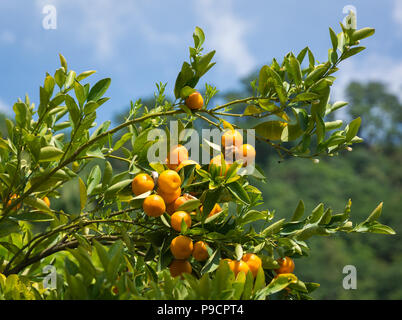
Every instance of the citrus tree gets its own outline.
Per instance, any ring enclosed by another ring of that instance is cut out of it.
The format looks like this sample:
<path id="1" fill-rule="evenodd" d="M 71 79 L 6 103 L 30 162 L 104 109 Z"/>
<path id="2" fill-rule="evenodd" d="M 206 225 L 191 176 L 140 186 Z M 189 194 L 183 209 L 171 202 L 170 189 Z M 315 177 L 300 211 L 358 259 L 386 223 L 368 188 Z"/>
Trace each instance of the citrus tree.
<path id="1" fill-rule="evenodd" d="M 292 218 L 288 221 L 271 211 L 258 209 L 263 202 L 262 193 L 252 185 L 253 178 L 265 181 L 264 173 L 255 163 L 256 150 L 251 142 L 243 140 L 242 129 L 254 129 L 254 138 L 275 149 L 282 158 L 291 157 L 307 158 L 317 162 L 320 156 L 333 156 L 363 140 L 357 136 L 361 121 L 358 117 L 345 126 L 342 120 L 325 121 L 337 110 L 347 105 L 345 101 L 330 103 L 330 90 L 340 63 L 365 49 L 358 42 L 374 33 L 374 29 L 346 27 L 341 24 L 342 31 L 337 34 L 330 28 L 331 47 L 328 52 L 328 61 L 320 64 L 307 46 L 296 55 L 290 51 L 281 61 L 273 59 L 271 64 L 262 66 L 257 80 L 251 82 L 253 95 L 217 105 L 210 104 L 218 89 L 206 83 L 202 94 L 195 89 L 203 75 L 214 66 L 214 51 L 204 53 L 202 46 L 205 39 L 203 31 L 197 27 L 193 35 L 195 45 L 189 48 L 190 60 L 183 63 L 174 87 L 174 102 L 166 97 L 165 84 L 158 83 L 153 106 L 142 105 L 141 100 L 131 103 L 129 114 L 121 124 L 110 129 L 110 121 L 96 124 L 97 110 L 110 99 L 104 96 L 111 82 L 109 78 L 100 80 L 92 86 L 84 81 L 96 71 L 86 71 L 79 74 L 69 68 L 64 57 L 60 55 L 61 67 L 52 75 L 47 73 L 40 91 L 40 100 L 37 108 L 27 97 L 14 103 L 15 120 L 6 119 L 7 131 L 0 140 L 0 298 L 9 299 L 306 299 L 320 284 L 303 282 L 303 275 L 297 273 L 297 259 L 307 257 L 309 250 L 307 241 L 311 236 L 331 235 L 337 232 L 355 233 L 366 232 L 393 234 L 393 230 L 377 221 L 381 213 L 382 203 L 361 223 L 350 222 L 351 200 L 347 202 L 343 212 L 334 212 L 322 203 L 306 215 L 303 200 L 296 204 Z M 186 130 L 193 128 L 195 120 L 220 131 L 222 140 L 218 142 L 202 141 L 203 147 L 210 147 L 214 157 L 207 163 L 201 163 L 189 158 Z M 52 208 L 52 200 L 60 197 L 63 184 L 74 183 L 81 204 L 79 212 L 66 212 Z M 166 161 L 149 161 L 149 150 L 159 143 L 166 143 L 168 152 Z M 175 142 L 170 138 L 169 123 L 172 119 L 177 121 L 179 139 Z M 254 119 L 252 128 L 240 128 L 237 118 Z M 156 129 L 165 133 L 166 139 L 150 139 L 149 134 Z M 47 272 L 53 268 L 54 283 L 53 287 L 46 286 Z M 126 168 L 116 173 L 112 161 L 121 161 Z"/>

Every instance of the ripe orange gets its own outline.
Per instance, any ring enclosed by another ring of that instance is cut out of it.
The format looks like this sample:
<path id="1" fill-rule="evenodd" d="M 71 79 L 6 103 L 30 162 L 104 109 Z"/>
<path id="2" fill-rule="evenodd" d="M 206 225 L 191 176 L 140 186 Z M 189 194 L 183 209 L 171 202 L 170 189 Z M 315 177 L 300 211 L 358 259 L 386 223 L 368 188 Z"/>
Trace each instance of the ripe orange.
<path id="1" fill-rule="evenodd" d="M 209 257 L 209 255 L 207 249 L 208 246 L 207 245 L 204 241 L 199 241 L 194 244 L 193 254 L 192 252 L 192 254 L 195 260 L 200 261 L 200 262 L 203 261 L 207 260 Z"/>
<path id="2" fill-rule="evenodd" d="M 224 148 L 232 146 L 236 146 L 238 147 L 242 145 L 243 143 L 243 139 L 242 134 L 238 131 L 229 129 L 223 133 L 221 141 L 222 147 Z"/>
<path id="3" fill-rule="evenodd" d="M 146 214 L 151 217 L 157 217 L 162 215 L 166 210 L 166 206 L 164 201 L 162 197 L 158 195 L 149 195 L 151 196 L 146 197 L 143 203 L 143 209 Z"/>
<path id="4" fill-rule="evenodd" d="M 184 273 L 188 273 L 191 274 L 192 270 L 191 264 L 188 261 L 184 260 L 180 260 L 174 259 L 169 266 L 170 273 L 172 277 L 180 276 Z"/>
<path id="5" fill-rule="evenodd" d="M 210 169 L 212 164 L 217 165 L 215 166 L 220 167 L 220 175 L 222 175 L 222 163 L 221 159 L 222 155 L 218 155 L 211 159 L 209 169 Z M 226 175 L 226 174 L 228 170 L 231 165 L 232 164 L 225 160 L 224 159 L 225 166 L 225 170 L 224 174 Z"/>
<path id="6" fill-rule="evenodd" d="M 190 195 L 186 193 L 176 199 L 174 203 L 174 210 L 177 211 L 178 211 L 179 207 L 183 204 L 189 200 L 194 199 L 194 198 L 190 196 Z"/>
<path id="7" fill-rule="evenodd" d="M 15 194 L 13 194 L 10 198 L 7 203 L 7 206 L 10 206 L 14 200 L 15 199 L 19 198 L 19 196 Z M 14 206 L 13 210 L 18 209 L 21 207 L 21 203 L 19 203 L 15 208 Z"/>
<path id="8" fill-rule="evenodd" d="M 229 262 L 229 266 L 232 271 L 233 271 L 236 277 L 239 272 L 243 272 L 246 274 L 250 271 L 249 267 L 246 262 L 242 261 L 243 260 L 237 261 L 238 260 L 233 260 Z"/>
<path id="9" fill-rule="evenodd" d="M 157 192 L 163 199 L 167 205 L 173 202 L 179 197 L 180 197 L 181 192 L 181 188 L 180 187 L 178 188 L 174 191 L 170 193 L 162 192 L 164 191 L 160 190 L 160 187 L 158 187 Z"/>
<path id="10" fill-rule="evenodd" d="M 50 201 L 48 197 L 46 195 L 42 200 L 45 202 L 48 207 L 50 207 Z"/>
<path id="11" fill-rule="evenodd" d="M 277 260 L 280 266 L 277 270 L 276 268 L 275 271 L 277 274 L 289 273 L 291 273 L 294 271 L 295 265 L 293 259 L 292 259 L 289 257 L 285 257 Z"/>
<path id="12" fill-rule="evenodd" d="M 181 162 L 180 163 L 175 170 L 177 172 L 183 168 L 184 166 L 191 165 L 195 164 L 197 169 L 199 169 L 202 167 L 198 164 L 199 163 L 193 160 L 189 159 L 188 160 L 184 160 Z"/>
<path id="13" fill-rule="evenodd" d="M 167 193 L 172 193 L 176 191 L 181 185 L 181 179 L 178 173 L 172 170 L 164 170 L 160 175 L 158 179 L 158 185 L 161 191 Z"/>
<path id="14" fill-rule="evenodd" d="M 249 164 L 254 162 L 256 154 L 256 150 L 255 149 L 252 145 L 248 144 L 243 144 L 243 145 L 236 149 L 236 160 L 243 160 L 243 166 L 247 166 Z"/>
<path id="15" fill-rule="evenodd" d="M 211 211 L 208 215 L 208 217 L 210 217 L 222 211 L 222 210 L 221 206 L 217 203 L 216 203 Z M 201 214 L 203 211 L 203 207 L 201 207 L 200 210 Z"/>
<path id="16" fill-rule="evenodd" d="M 247 263 L 248 266 L 254 277 L 256 277 L 258 272 L 258 269 L 262 266 L 262 262 L 260 258 L 256 255 L 251 253 L 247 253 L 243 255 L 242 260 Z"/>
<path id="17" fill-rule="evenodd" d="M 133 178 L 132 185 L 132 189 L 133 193 L 137 196 L 146 192 L 153 190 L 154 186 L 154 181 L 151 176 L 145 173 L 141 173 L 137 175 Z"/>
<path id="18" fill-rule="evenodd" d="M 191 226 L 192 221 L 190 216 L 187 212 L 183 211 L 178 211 L 174 213 L 173 213 L 171 217 L 171 225 L 173 229 L 179 232 L 181 231 L 181 227 L 182 221 L 183 219 L 187 225 L 188 228 L 192 227 Z"/>
<path id="19" fill-rule="evenodd" d="M 188 150 L 182 145 L 176 145 L 170 149 L 170 151 L 168 154 L 167 161 L 167 165 L 169 169 L 178 171 L 177 168 L 182 162 L 188 160 Z"/>
<path id="20" fill-rule="evenodd" d="M 188 237 L 187 236 L 179 235 L 172 240 L 170 247 L 170 249 L 173 255 L 176 259 L 186 259 L 190 257 L 192 253 L 193 249 L 193 244 L 192 240 Z"/>
<path id="21" fill-rule="evenodd" d="M 202 95 L 198 92 L 194 92 L 188 96 L 185 101 L 185 104 L 191 109 L 199 110 L 200 109 L 203 107 L 204 103 Z"/>

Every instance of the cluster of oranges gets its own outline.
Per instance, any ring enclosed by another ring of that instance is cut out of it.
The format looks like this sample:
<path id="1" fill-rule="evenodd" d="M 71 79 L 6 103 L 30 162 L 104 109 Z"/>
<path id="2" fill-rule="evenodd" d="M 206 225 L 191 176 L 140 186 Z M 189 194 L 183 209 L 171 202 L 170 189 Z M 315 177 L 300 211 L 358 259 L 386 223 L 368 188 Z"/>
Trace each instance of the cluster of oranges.
<path id="1" fill-rule="evenodd" d="M 260 258 L 255 254 L 251 253 L 247 253 L 243 255 L 243 257 L 239 260 L 223 259 L 224 262 L 225 260 L 228 264 L 230 269 L 234 272 L 234 273 L 236 277 L 239 272 L 243 272 L 246 274 L 249 272 L 251 272 L 254 278 L 257 276 L 258 271 L 261 266 L 262 268 L 262 262 Z"/>
<path id="2" fill-rule="evenodd" d="M 220 175 L 225 174 L 230 167 L 234 160 L 239 160 L 243 161 L 243 167 L 254 162 L 256 155 L 255 149 L 252 145 L 248 144 L 243 144 L 243 138 L 240 132 L 233 129 L 229 129 L 224 132 L 222 136 L 221 143 L 222 147 L 224 151 L 224 157 L 223 161 L 225 164 L 225 172 L 223 173 L 221 167 L 220 171 Z M 219 167 L 223 166 L 222 165 L 222 155 L 219 155 L 211 159 L 210 165 L 214 164 Z"/>
<path id="3" fill-rule="evenodd" d="M 208 245 L 203 241 L 199 241 L 193 244 L 192 239 L 186 236 L 180 235 L 172 240 L 170 247 L 171 252 L 174 258 L 169 267 L 170 272 L 173 277 L 179 276 L 183 273 L 192 273 L 192 268 L 190 262 L 187 260 L 192 256 L 196 260 L 200 262 L 207 260 L 209 256 L 208 249 Z"/>
<path id="4" fill-rule="evenodd" d="M 243 144 L 243 138 L 239 131 L 233 129 L 229 129 L 223 134 L 221 143 L 224 150 L 225 158 L 229 159 L 225 161 L 225 168 L 226 166 L 225 175 L 233 160 L 234 159 L 243 161 L 243 165 L 246 166 L 254 161 L 256 154 L 255 148 L 249 144 Z M 202 95 L 196 91 L 191 94 L 186 98 L 185 103 L 190 109 L 194 110 L 198 110 L 202 108 L 204 104 Z M 178 159 L 179 163 L 183 161 L 187 162 L 188 154 L 186 149 L 183 146 L 175 152 L 178 152 L 174 154 L 173 153 L 174 159 Z M 210 164 L 214 164 L 220 167 L 222 162 L 221 155 L 218 155 L 211 160 Z M 223 174 L 221 168 L 221 175 Z M 168 167 L 172 169 L 174 168 Z"/>

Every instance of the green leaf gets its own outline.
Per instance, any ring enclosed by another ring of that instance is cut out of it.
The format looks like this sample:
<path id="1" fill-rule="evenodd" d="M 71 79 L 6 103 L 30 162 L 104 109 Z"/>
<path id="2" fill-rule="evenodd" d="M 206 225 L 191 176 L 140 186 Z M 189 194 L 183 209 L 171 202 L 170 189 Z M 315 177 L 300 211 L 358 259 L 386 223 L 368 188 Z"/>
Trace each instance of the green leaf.
<path id="1" fill-rule="evenodd" d="M 68 109 L 71 119 L 76 127 L 80 117 L 80 112 L 78 106 L 75 101 L 69 94 L 65 95 L 65 99 L 66 105 Z"/>
<path id="2" fill-rule="evenodd" d="M 81 178 L 79 176 L 78 181 L 79 179 L 79 183 L 80 201 L 80 207 L 82 211 L 86 205 L 87 199 L 87 190 L 85 184 Z"/>
<path id="3" fill-rule="evenodd" d="M 24 199 L 24 203 L 28 205 L 41 211 L 46 212 L 52 213 L 52 211 L 43 200 L 35 197 L 28 197 Z"/>
<path id="4" fill-rule="evenodd" d="M 192 199 L 185 202 L 179 206 L 177 211 L 182 211 L 191 212 L 195 210 L 195 209 L 200 207 L 201 205 L 201 204 L 200 200 L 196 199 Z"/>
<path id="5" fill-rule="evenodd" d="M 107 189 L 105 193 L 105 197 L 109 197 L 116 196 L 116 194 L 124 188 L 131 184 L 132 180 L 133 179 L 125 179 L 114 184 Z"/>
<path id="6" fill-rule="evenodd" d="M 289 61 L 290 70 L 289 70 L 296 85 L 298 86 L 301 84 L 302 78 L 302 74 L 300 64 L 298 60 L 293 56 L 290 56 Z"/>
<path id="7" fill-rule="evenodd" d="M 322 216 L 324 212 L 324 204 L 322 203 L 320 203 L 317 207 L 313 209 L 311 216 L 309 217 L 310 223 L 315 223 L 319 221 Z"/>
<path id="8" fill-rule="evenodd" d="M 310 101 L 319 99 L 320 95 L 312 92 L 305 92 L 298 94 L 294 99 L 293 97 L 292 102 L 306 101 Z"/>
<path id="9" fill-rule="evenodd" d="M 101 179 L 101 170 L 99 166 L 100 165 L 97 165 L 93 167 L 87 179 L 87 195 L 91 195 L 95 187 L 100 183 Z"/>
<path id="10" fill-rule="evenodd" d="M 0 238 L 4 237 L 12 233 L 16 233 L 19 232 L 20 228 L 18 223 L 7 218 L 5 218 L 0 224 Z"/>
<path id="11" fill-rule="evenodd" d="M 242 259 L 243 255 L 243 249 L 241 245 L 242 244 L 237 244 L 235 248 L 236 260 L 240 261 Z"/>
<path id="12" fill-rule="evenodd" d="M 206 262 L 204 266 L 201 270 L 201 275 L 215 271 L 218 267 L 221 259 L 221 254 L 219 249 L 216 249 Z"/>
<path id="13" fill-rule="evenodd" d="M 54 78 L 56 82 L 60 89 L 64 85 L 66 77 L 65 73 L 65 69 L 63 68 L 58 68 L 55 73 Z"/>
<path id="14" fill-rule="evenodd" d="M 85 104 L 84 109 L 84 114 L 87 115 L 93 113 L 99 106 L 99 104 L 98 103 L 93 101 L 89 101 L 89 102 Z"/>
<path id="15" fill-rule="evenodd" d="M 76 75 L 75 71 L 71 70 L 70 70 L 67 75 L 67 77 L 65 83 L 65 88 L 69 88 L 73 85 Z"/>
<path id="16" fill-rule="evenodd" d="M 297 59 L 301 65 L 303 61 L 307 52 L 308 48 L 309 47 L 305 47 L 305 48 L 301 50 L 299 54 L 297 55 Z"/>
<path id="17" fill-rule="evenodd" d="M 299 221 L 303 215 L 305 210 L 305 206 L 303 200 L 299 200 L 299 202 L 295 210 L 291 219 L 291 221 Z"/>
<path id="18" fill-rule="evenodd" d="M 354 47 L 350 49 L 347 52 L 346 50 L 342 56 L 342 60 L 343 60 L 357 54 L 367 48 L 360 46 L 362 47 Z"/>
<path id="19" fill-rule="evenodd" d="M 97 72 L 94 70 L 87 70 L 89 71 L 85 71 L 80 74 L 76 77 L 77 81 L 80 81 L 86 78 L 95 73 Z"/>
<path id="20" fill-rule="evenodd" d="M 80 106 L 82 106 L 86 98 L 86 96 L 84 88 L 79 82 L 74 82 L 74 88 L 75 94 Z"/>
<path id="21" fill-rule="evenodd" d="M 366 27 L 367 28 L 358 29 L 360 30 L 355 30 L 352 34 L 352 39 L 353 41 L 357 41 L 368 37 L 373 35 L 375 33 L 375 29 L 374 28 L 370 28 Z"/>
<path id="22" fill-rule="evenodd" d="M 287 125 L 287 123 L 282 121 L 271 121 L 273 120 L 261 123 L 260 123 L 254 127 L 255 130 L 257 134 L 269 140 L 280 140 L 284 129 Z"/>
<path id="23" fill-rule="evenodd" d="M 115 151 L 119 149 L 128 141 L 132 138 L 133 134 L 134 133 L 128 132 L 127 132 L 117 141 L 113 147 L 114 152 Z"/>
<path id="24" fill-rule="evenodd" d="M 193 93 L 197 91 L 195 89 L 188 86 L 186 86 L 182 88 L 180 92 L 180 97 L 184 99 L 186 98 Z"/>
<path id="25" fill-rule="evenodd" d="M 338 45 L 338 39 L 337 35 L 331 27 L 330 26 L 329 30 L 332 44 L 334 52 L 336 52 Z"/>
<path id="26" fill-rule="evenodd" d="M 96 101 L 101 98 L 107 90 L 110 85 L 111 81 L 110 77 L 109 79 L 108 77 L 97 82 L 91 89 L 88 95 L 87 100 L 88 101 Z"/>
<path id="27" fill-rule="evenodd" d="M 351 141 L 357 134 L 361 124 L 361 118 L 359 117 L 349 123 L 349 125 L 345 128 L 346 136 L 346 141 Z"/>
<path id="28" fill-rule="evenodd" d="M 273 234 L 277 233 L 282 227 L 283 224 L 285 220 L 284 218 L 273 223 L 262 231 L 261 234 L 261 235 L 265 237 L 270 235 Z"/>
<path id="29" fill-rule="evenodd" d="M 197 47 L 201 47 L 205 40 L 205 35 L 203 31 L 200 27 L 197 26 L 194 31 L 193 36 L 196 48 Z"/>
<path id="30" fill-rule="evenodd" d="M 226 185 L 227 188 L 234 197 L 245 204 L 250 204 L 250 199 L 247 193 L 237 180 Z"/>
<path id="31" fill-rule="evenodd" d="M 262 267 L 259 267 L 255 281 L 254 285 L 253 292 L 256 292 L 261 289 L 265 287 L 266 283 L 265 282 L 265 276 L 264 271 Z"/>
<path id="32" fill-rule="evenodd" d="M 67 62 L 65 58 L 62 54 L 59 54 L 60 61 L 61 65 L 64 69 L 66 72 L 67 70 Z"/>
<path id="33" fill-rule="evenodd" d="M 334 120 L 336 121 L 326 122 L 324 123 L 325 127 L 326 132 L 327 131 L 332 130 L 339 128 L 343 125 L 343 121 L 341 120 Z"/>
<path id="34" fill-rule="evenodd" d="M 366 220 L 368 222 L 377 221 L 380 216 L 382 211 L 383 203 L 382 201 L 373 211 Z"/>
<path id="35" fill-rule="evenodd" d="M 292 283 L 296 283 L 297 282 L 297 278 L 295 275 L 291 274 L 279 274 L 277 278 L 272 280 L 270 284 L 256 293 L 256 297 L 260 297 L 262 296 L 264 298 L 269 295 L 273 294 L 282 290 L 288 286 Z"/>
<path id="36" fill-rule="evenodd" d="M 45 146 L 40 149 L 39 160 L 39 162 L 43 162 L 56 161 L 60 160 L 64 153 L 63 151 L 53 146 Z"/>
<path id="37" fill-rule="evenodd" d="M 54 217 L 44 212 L 32 211 L 26 211 L 28 212 L 23 212 L 20 214 L 18 214 L 15 218 L 20 221 L 43 222 L 46 221 L 53 221 L 54 219 Z"/>

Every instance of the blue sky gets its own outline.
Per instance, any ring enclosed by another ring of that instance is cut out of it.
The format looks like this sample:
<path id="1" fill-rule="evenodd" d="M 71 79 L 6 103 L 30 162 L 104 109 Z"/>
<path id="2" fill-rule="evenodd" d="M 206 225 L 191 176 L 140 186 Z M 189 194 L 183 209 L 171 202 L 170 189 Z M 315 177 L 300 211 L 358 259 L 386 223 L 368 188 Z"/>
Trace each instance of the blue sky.
<path id="1" fill-rule="evenodd" d="M 280 58 L 290 51 L 298 52 L 308 44 L 320 61 L 326 60 L 330 43 L 328 27 L 332 27 L 339 33 L 339 22 L 346 16 L 342 9 L 348 4 L 356 7 L 358 28 L 369 26 L 376 28 L 376 34 L 362 43 L 368 49 L 343 64 L 334 87 L 334 98 L 342 99 L 344 86 L 352 79 L 365 81 L 376 79 L 389 83 L 392 91 L 400 95 L 402 84 L 402 0 L 374 0 L 348 1 L 312 0 L 308 1 L 292 0 L 270 1 L 196 0 L 141 0 L 1 0 L 0 8 L 0 110 L 10 113 L 14 101 L 28 93 L 33 101 L 38 101 L 39 86 L 43 81 L 45 72 L 53 73 L 59 66 L 58 52 L 62 53 L 67 59 L 69 66 L 78 73 L 90 69 L 98 70 L 90 82 L 109 76 L 113 80 L 107 95 L 112 99 L 97 112 L 101 120 L 112 119 L 117 110 L 123 110 L 131 100 L 151 95 L 157 81 L 168 82 L 168 91 L 171 95 L 177 73 L 184 59 L 188 59 L 188 47 L 192 42 L 192 33 L 196 25 L 202 27 L 206 35 L 206 50 L 216 49 L 216 65 L 204 80 L 216 86 L 222 91 L 238 87 L 240 78 L 267 63 L 274 57 Z M 41 12 L 46 5 L 54 5 L 57 11 L 57 29 L 45 30 L 41 24 L 46 15 Z"/>

